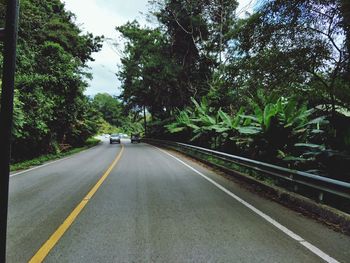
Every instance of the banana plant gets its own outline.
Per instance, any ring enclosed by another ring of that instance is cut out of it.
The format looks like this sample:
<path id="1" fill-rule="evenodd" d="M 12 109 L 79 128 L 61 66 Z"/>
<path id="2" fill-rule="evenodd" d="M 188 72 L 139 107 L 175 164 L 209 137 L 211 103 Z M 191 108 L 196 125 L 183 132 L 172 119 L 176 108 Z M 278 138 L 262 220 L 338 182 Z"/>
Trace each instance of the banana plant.
<path id="1" fill-rule="evenodd" d="M 235 116 L 231 116 L 226 113 L 220 108 L 217 114 L 218 114 L 218 118 L 222 121 L 218 123 L 221 125 L 219 126 L 223 126 L 217 131 L 228 131 L 237 130 L 241 127 L 240 124 L 242 120 L 241 116 L 244 112 L 244 108 L 242 106 Z"/>
<path id="2" fill-rule="evenodd" d="M 320 117 L 310 120 L 314 110 L 308 110 L 306 106 L 299 106 L 297 102 L 293 99 L 279 98 L 274 103 L 270 101 L 264 107 L 260 107 L 257 103 L 252 102 L 250 106 L 252 114 L 247 114 L 242 107 L 235 115 L 229 115 L 220 108 L 216 113 L 209 105 L 205 97 L 199 102 L 192 98 L 193 108 L 187 108 L 181 111 L 177 114 L 175 122 L 167 126 L 168 130 L 173 133 L 180 132 L 187 130 L 191 132 L 192 136 L 192 140 L 198 140 L 204 143 L 214 143 L 215 147 L 230 140 L 244 152 L 249 152 L 254 156 L 266 156 L 275 160 L 275 158 L 284 160 L 290 162 L 308 160 L 312 157 L 312 153 L 318 152 L 323 146 L 317 147 L 312 141 L 314 137 L 319 135 L 323 132 L 320 126 L 326 122 L 325 117 Z"/>
<path id="3" fill-rule="evenodd" d="M 178 112 L 176 119 L 173 123 L 166 125 L 166 127 L 170 132 L 171 133 L 177 133 L 182 131 L 186 129 L 187 128 L 198 129 L 199 127 L 193 124 L 192 116 L 191 115 L 191 111 L 188 109 L 186 109 Z"/>
<path id="4" fill-rule="evenodd" d="M 233 132 L 230 131 L 237 129 L 239 122 L 240 117 L 238 116 L 233 118 L 224 112 L 220 109 L 215 113 L 213 108 L 210 107 L 206 98 L 205 97 L 198 103 L 193 97 L 191 99 L 193 103 L 194 107 L 179 111 L 176 117 L 176 121 L 167 126 L 168 130 L 172 133 L 182 132 L 187 129 L 191 131 L 192 135 L 191 141 L 198 140 L 206 140 L 213 144 L 215 148 L 220 144 L 220 140 L 224 137 L 226 137 Z M 242 113 L 243 109 L 239 112 Z"/>
<path id="5" fill-rule="evenodd" d="M 191 98 L 194 106 L 193 109 L 187 108 L 183 110 L 178 112 L 175 122 L 172 123 L 166 126 L 171 133 L 181 132 L 185 130 L 190 130 L 193 135 L 191 141 L 195 140 L 202 137 L 206 136 L 206 135 L 215 133 L 217 128 L 218 128 L 217 117 L 212 114 L 212 109 L 208 105 L 206 98 L 203 98 L 199 104 L 194 98 Z"/>
<path id="6" fill-rule="evenodd" d="M 325 123 L 325 117 L 320 117 L 310 120 L 314 110 L 310 110 L 304 105 L 300 105 L 293 99 L 287 99 L 282 97 L 273 102 L 267 103 L 264 107 L 260 107 L 256 102 L 251 103 L 252 114 L 241 114 L 241 118 L 245 121 L 237 129 L 243 137 L 247 137 L 251 139 L 251 148 L 258 152 L 253 155 L 259 155 L 268 156 L 289 161 L 302 161 L 305 156 L 298 155 L 293 157 L 292 153 L 302 151 L 309 152 L 315 152 L 315 148 L 310 148 L 312 144 L 312 138 L 323 132 L 320 126 Z"/>

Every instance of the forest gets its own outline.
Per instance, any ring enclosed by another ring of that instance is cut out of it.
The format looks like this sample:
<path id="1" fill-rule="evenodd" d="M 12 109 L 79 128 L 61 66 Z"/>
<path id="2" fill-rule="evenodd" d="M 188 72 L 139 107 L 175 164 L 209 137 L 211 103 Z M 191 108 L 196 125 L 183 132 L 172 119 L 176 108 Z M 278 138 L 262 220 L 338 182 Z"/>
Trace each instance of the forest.
<path id="1" fill-rule="evenodd" d="M 121 93 L 117 98 L 107 94 L 97 94 L 94 98 L 84 95 L 91 74 L 86 63 L 93 60 L 92 54 L 101 50 L 105 37 L 83 32 L 76 23 L 75 15 L 66 9 L 61 0 L 21 0 L 18 44 L 12 155 L 13 162 L 61 151 L 64 144 L 76 147 L 83 145 L 87 139 L 99 133 L 126 132 L 142 132 L 146 137 L 185 142 L 283 166 L 341 179 L 350 180 L 350 107 L 350 3 L 346 0 L 263 0 L 250 2 L 251 9 L 239 9 L 237 0 L 150 0 L 147 25 L 141 25 L 136 19 L 116 28 L 116 32 L 121 36 L 122 57 L 116 73 L 121 83 Z M 4 4 L 0 1 L 1 26 L 3 26 Z"/>
<path id="2" fill-rule="evenodd" d="M 17 61 L 14 106 L 14 114 L 12 156 L 13 161 L 28 159 L 47 153 L 60 151 L 60 144 L 69 144 L 73 146 L 82 145 L 86 139 L 96 132 L 96 125 L 97 115 L 83 92 L 87 84 L 86 79 L 90 76 L 85 70 L 87 62 L 92 59 L 92 53 L 99 51 L 102 46 L 102 37 L 89 34 L 83 34 L 74 21 L 74 15 L 64 9 L 64 4 L 57 0 L 46 1 L 32 0 L 23 0 L 20 4 L 20 15 L 17 49 Z M 5 5 L 2 0 L 0 5 L 1 21 L 2 28 L 4 23 Z"/>
<path id="3" fill-rule="evenodd" d="M 238 9 L 238 2 L 230 0 L 154 0 L 148 16 L 154 21 L 152 26 L 142 26 L 135 20 L 117 28 L 125 42 L 121 68 L 118 73 L 123 91 L 120 97 L 126 107 L 136 110 L 146 109 L 149 115 L 146 133 L 147 137 L 185 142 L 288 167 L 350 181 L 350 93 L 350 2 L 345 0 L 295 0 L 291 1 L 273 0 L 256 1 L 250 13 Z"/>

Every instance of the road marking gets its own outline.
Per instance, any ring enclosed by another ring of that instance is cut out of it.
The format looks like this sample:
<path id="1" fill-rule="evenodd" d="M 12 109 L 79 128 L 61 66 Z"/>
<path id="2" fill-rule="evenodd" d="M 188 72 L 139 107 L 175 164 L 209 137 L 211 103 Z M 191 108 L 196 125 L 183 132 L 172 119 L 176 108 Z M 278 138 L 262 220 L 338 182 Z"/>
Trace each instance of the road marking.
<path id="1" fill-rule="evenodd" d="M 120 159 L 124 150 L 124 146 L 121 144 L 121 150 L 113 162 L 98 181 L 83 199 L 74 209 L 64 221 L 34 255 L 28 263 L 38 263 L 43 261 L 51 250 L 57 243 L 72 224 L 83 209 L 97 191 L 102 184 L 109 175 L 113 169 Z"/>
<path id="2" fill-rule="evenodd" d="M 47 162 L 47 163 L 30 168 L 16 173 L 10 174 L 10 178 L 11 177 L 21 174 L 26 173 L 30 171 L 38 169 L 61 161 L 74 157 L 79 154 L 87 151 L 92 149 L 96 147 L 98 145 L 96 145 L 92 147 L 81 151 L 79 152 L 66 157 L 59 159 Z"/>
<path id="3" fill-rule="evenodd" d="M 327 262 L 332 263 L 340 263 L 338 261 L 327 254 L 315 246 L 310 243 L 306 241 L 301 237 L 269 216 L 260 210 L 256 208 L 252 205 L 242 199 L 224 187 L 194 168 L 178 158 L 167 152 L 157 147 L 156 148 L 160 151 L 170 156 L 178 161 L 202 177 L 233 198 L 251 210 L 290 237 L 295 240 L 310 251 Z"/>
<path id="4" fill-rule="evenodd" d="M 30 168 L 26 170 L 21 171 L 13 174 L 10 174 L 10 177 L 14 177 L 13 176 L 29 172 L 30 171 L 35 170 L 39 168 L 44 167 L 51 164 L 61 161 L 71 158 L 73 156 L 68 156 L 70 157 L 67 157 L 53 161 L 37 166 Z"/>

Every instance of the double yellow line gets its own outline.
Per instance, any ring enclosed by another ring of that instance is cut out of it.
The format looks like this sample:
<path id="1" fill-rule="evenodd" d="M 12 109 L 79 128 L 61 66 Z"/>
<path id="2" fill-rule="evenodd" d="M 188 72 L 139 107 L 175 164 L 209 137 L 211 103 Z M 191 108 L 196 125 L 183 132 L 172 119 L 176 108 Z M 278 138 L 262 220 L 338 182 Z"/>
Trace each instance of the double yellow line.
<path id="1" fill-rule="evenodd" d="M 29 263 L 37 263 L 42 262 L 51 250 L 57 243 L 72 224 L 80 213 L 102 184 L 109 175 L 113 169 L 120 159 L 124 150 L 124 146 L 121 144 L 121 150 L 113 162 L 99 180 L 88 193 L 83 199 L 75 208 L 64 221 L 50 237 L 41 247 L 36 253 L 30 260 Z"/>

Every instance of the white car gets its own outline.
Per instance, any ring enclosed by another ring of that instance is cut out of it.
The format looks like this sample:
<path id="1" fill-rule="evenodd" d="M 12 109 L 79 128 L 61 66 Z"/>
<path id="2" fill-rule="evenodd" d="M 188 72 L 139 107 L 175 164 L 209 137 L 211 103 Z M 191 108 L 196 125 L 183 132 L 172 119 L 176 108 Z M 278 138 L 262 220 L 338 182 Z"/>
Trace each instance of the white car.
<path id="1" fill-rule="evenodd" d="M 110 144 L 114 143 L 115 142 L 120 144 L 121 142 L 120 135 L 118 134 L 113 134 L 111 135 L 110 136 Z"/>

